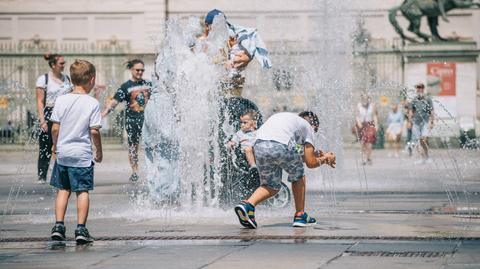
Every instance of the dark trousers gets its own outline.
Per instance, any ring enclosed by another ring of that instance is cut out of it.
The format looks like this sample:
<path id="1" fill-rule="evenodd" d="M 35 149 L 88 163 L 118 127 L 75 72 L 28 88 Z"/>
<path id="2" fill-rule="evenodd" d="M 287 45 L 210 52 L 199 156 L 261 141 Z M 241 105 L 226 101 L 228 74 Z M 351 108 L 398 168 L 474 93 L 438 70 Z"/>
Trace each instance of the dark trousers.
<path id="1" fill-rule="evenodd" d="M 40 129 L 39 142 L 39 147 L 38 170 L 38 178 L 42 180 L 46 180 L 52 153 L 52 148 L 53 144 L 52 137 L 52 127 L 53 123 L 47 120 L 48 129 L 47 133 Z"/>

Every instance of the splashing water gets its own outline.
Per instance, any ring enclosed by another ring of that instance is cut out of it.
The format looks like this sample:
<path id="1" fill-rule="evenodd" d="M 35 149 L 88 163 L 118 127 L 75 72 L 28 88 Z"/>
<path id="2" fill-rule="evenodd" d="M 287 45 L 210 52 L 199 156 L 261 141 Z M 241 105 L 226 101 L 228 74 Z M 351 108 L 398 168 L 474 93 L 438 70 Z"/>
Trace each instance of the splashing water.
<path id="1" fill-rule="evenodd" d="M 198 17 L 192 17 L 185 21 L 168 21 L 165 39 L 158 49 L 159 53 L 155 65 L 157 77 L 153 82 L 155 88 L 145 112 L 143 142 L 145 147 L 147 190 L 135 202 L 143 206 L 155 205 L 152 210 L 148 209 L 144 211 L 124 210 L 120 215 L 113 210 L 107 213 L 108 217 L 126 217 L 133 220 L 148 217 L 163 217 L 165 226 L 174 222 L 172 217 L 180 217 L 189 222 L 192 215 L 198 214 L 198 208 L 203 206 L 218 207 L 223 183 L 220 177 L 222 164 L 219 140 L 220 129 L 232 134 L 231 126 L 222 123 L 220 111 L 222 100 L 218 83 L 224 75 L 223 67 L 216 64 L 219 51 L 224 50 L 227 34 L 223 18 L 217 17 L 208 38 L 199 40 L 197 36 L 202 32 Z M 382 82 L 369 84 L 364 81 L 355 81 L 352 66 L 352 32 L 355 27 L 354 16 L 347 11 L 352 1 L 332 1 L 326 0 L 317 2 L 319 13 L 315 14 L 318 31 L 311 33 L 313 51 L 295 64 L 290 55 L 284 56 L 284 64 L 293 75 L 305 100 L 304 108 L 314 110 L 320 117 L 320 135 L 316 142 L 320 149 L 336 152 L 338 163 L 337 169 L 333 170 L 327 167 L 308 172 L 309 188 L 316 184 L 335 208 L 337 204 L 338 185 L 357 184 L 362 193 L 379 187 L 368 183 L 379 178 L 402 178 L 413 182 L 408 188 L 414 190 L 417 184 L 426 183 L 413 180 L 420 177 L 417 172 L 424 168 L 412 167 L 411 160 L 401 158 L 394 171 L 386 169 L 375 175 L 368 167 L 358 165 L 358 159 L 351 163 L 358 168 L 352 173 L 346 173 L 348 169 L 355 170 L 354 166 L 346 167 L 344 149 L 346 145 L 343 135 L 352 122 L 352 111 L 355 92 L 369 87 L 374 95 L 394 95 L 404 86 L 389 82 Z M 478 165 L 461 152 L 459 156 L 454 154 L 448 144 L 446 154 L 437 157 L 428 174 L 438 176 L 439 186 L 444 190 L 451 208 L 466 201 L 469 209 L 468 193 L 464 180 L 467 169 Z M 246 95 L 250 96 L 247 88 L 253 85 L 274 96 L 283 94 L 273 90 L 267 78 L 251 71 L 254 67 L 248 66 Z M 24 179 L 17 179 L 12 186 L 2 215 L 13 214 L 18 199 L 24 188 Z M 36 142 L 34 138 L 28 137 L 24 161 L 19 164 L 17 174 L 19 178 L 24 174 L 28 163 L 34 163 Z M 279 46 L 275 52 L 274 66 L 281 66 L 282 54 L 290 48 Z M 226 218 L 233 215 L 210 208 L 207 214 Z M 179 206 L 188 207 L 184 212 L 174 212 Z M 440 122 L 444 129 L 448 129 L 448 123 Z M 169 210 L 158 210 L 157 204 Z M 445 130 L 445 136 L 453 131 Z M 374 206 L 368 200 L 368 208 Z M 387 183 L 381 187 L 390 188 Z M 392 173 L 404 173 L 399 176 Z"/>
<path id="2" fill-rule="evenodd" d="M 217 205 L 218 190 L 221 185 L 220 178 L 216 172 L 220 164 L 218 158 L 210 158 L 219 155 L 218 136 L 219 115 L 218 106 L 220 99 L 218 91 L 218 83 L 222 74 L 222 67 L 213 63 L 218 53 L 224 46 L 226 39 L 226 33 L 225 22 L 223 18 L 216 18 L 208 38 L 198 41 L 195 35 L 200 32 L 198 18 L 191 18 L 184 24 L 173 20 L 168 23 L 166 38 L 156 61 L 156 72 L 158 76 L 158 80 L 154 82 L 155 88 L 145 112 L 145 121 L 143 137 L 147 156 L 147 179 L 150 198 L 154 198 L 156 202 L 169 204 L 181 202 L 185 205 L 192 205 L 201 206 L 206 202 L 210 205 Z"/>

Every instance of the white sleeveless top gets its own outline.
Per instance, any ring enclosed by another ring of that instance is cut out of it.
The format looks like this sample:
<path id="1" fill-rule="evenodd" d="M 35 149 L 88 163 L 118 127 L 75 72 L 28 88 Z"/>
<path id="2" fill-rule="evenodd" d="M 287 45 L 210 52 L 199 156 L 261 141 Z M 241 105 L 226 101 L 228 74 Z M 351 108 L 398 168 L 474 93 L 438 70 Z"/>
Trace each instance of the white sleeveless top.
<path id="1" fill-rule="evenodd" d="M 46 98 L 45 107 L 53 107 L 58 96 L 60 96 L 71 92 L 73 88 L 73 85 L 70 80 L 66 75 L 63 75 L 63 83 L 59 84 L 56 80 L 52 78 L 52 75 L 49 71 L 48 76 L 48 85 L 46 85 L 45 74 L 40 75 L 36 82 L 36 87 L 45 89 Z"/>
<path id="2" fill-rule="evenodd" d="M 362 122 L 373 122 L 373 105 L 374 104 L 370 103 L 367 108 L 365 108 L 360 102 L 357 106 L 357 121 Z"/>

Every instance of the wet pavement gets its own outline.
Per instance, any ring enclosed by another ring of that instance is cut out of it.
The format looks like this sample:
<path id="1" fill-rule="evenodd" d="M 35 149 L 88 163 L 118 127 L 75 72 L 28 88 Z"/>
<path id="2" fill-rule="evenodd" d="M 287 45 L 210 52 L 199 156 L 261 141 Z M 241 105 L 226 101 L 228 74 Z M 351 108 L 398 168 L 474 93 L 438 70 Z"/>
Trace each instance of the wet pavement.
<path id="1" fill-rule="evenodd" d="M 431 164 L 416 165 L 414 157 L 390 158 L 386 150 L 375 151 L 373 166 L 359 165 L 359 154 L 353 150 L 345 150 L 336 175 L 324 167 L 321 173 L 307 176 L 307 210 L 319 220 L 316 226 L 304 229 L 291 227 L 292 205 L 282 209 L 258 206 L 256 216 L 259 226 L 258 230 L 248 230 L 241 228 L 231 208 L 189 207 L 163 209 L 155 208 L 139 198 L 138 185 L 128 184 L 129 170 L 126 151 L 112 147 L 104 153 L 105 162 L 96 166 L 95 189 L 92 193 L 88 228 L 97 241 L 88 246 L 77 246 L 72 239 L 75 226 L 75 198 L 72 197 L 66 220 L 68 242 L 61 244 L 50 242 L 48 238 L 53 219 L 54 191 L 46 185 L 36 185 L 34 176 L 36 157 L 35 149 L 19 150 L 2 150 L 0 154 L 0 207 L 2 211 L 0 241 L 0 268 L 271 268 L 480 268 L 480 168 L 478 151 L 434 150 Z"/>

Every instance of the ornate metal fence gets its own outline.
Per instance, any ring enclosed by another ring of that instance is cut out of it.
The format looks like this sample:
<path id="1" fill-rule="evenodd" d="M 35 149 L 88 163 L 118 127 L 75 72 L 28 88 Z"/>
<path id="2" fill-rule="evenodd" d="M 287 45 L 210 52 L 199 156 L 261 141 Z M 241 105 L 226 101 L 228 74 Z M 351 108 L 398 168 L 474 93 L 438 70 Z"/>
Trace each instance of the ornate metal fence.
<path id="1" fill-rule="evenodd" d="M 49 68 L 42 55 L 48 52 L 53 52 L 61 54 L 65 57 L 67 63 L 66 74 L 69 64 L 78 58 L 86 59 L 94 63 L 97 69 L 97 86 L 94 94 L 102 105 L 129 76 L 125 69 L 126 60 L 136 57 L 144 58 L 148 62 L 153 62 L 153 54 L 139 55 L 131 54 L 130 43 L 126 41 L 113 40 L 99 41 L 94 43 L 74 41 L 63 42 L 59 43 L 53 40 L 38 40 L 33 39 L 18 42 L 0 41 L 0 143 L 22 143 L 35 128 L 37 113 L 35 101 L 35 82 L 39 76 L 48 72 Z M 104 136 L 113 138 L 117 137 L 122 139 L 123 117 L 119 105 L 118 112 L 109 117 L 103 129 Z"/>

